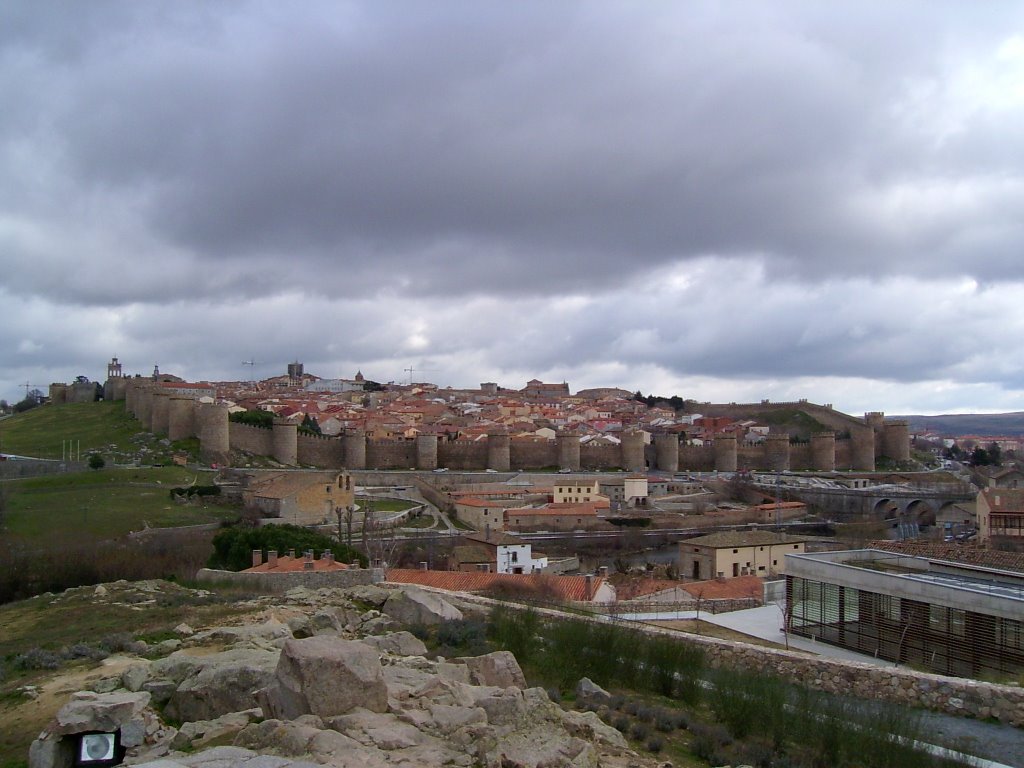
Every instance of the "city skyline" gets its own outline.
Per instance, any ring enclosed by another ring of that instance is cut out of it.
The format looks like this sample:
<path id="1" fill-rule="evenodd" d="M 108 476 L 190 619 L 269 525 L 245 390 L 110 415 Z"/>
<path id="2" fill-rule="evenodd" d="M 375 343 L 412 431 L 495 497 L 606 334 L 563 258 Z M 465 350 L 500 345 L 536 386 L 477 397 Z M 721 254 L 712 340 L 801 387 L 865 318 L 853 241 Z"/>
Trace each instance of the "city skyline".
<path id="1" fill-rule="evenodd" d="M 314 374 L 406 381 L 410 366 L 439 386 L 472 387 L 489 380 L 517 389 L 531 378 L 720 402 L 809 399 L 851 413 L 923 414 L 1024 411 L 1024 137 L 1024 7 L 1011 3 L 907 2 L 896 7 L 771 1 L 743 7 L 704 2 L 637 7 L 627 3 L 305 3 L 300 11 L 265 3 L 15 2 L 5 7 L 0 28 L 0 264 L 1 270 L 0 397 L 15 402 L 32 386 L 101 375 L 113 354 L 134 374 L 160 368 L 188 379 L 235 380 L 280 375 L 295 358 Z"/>

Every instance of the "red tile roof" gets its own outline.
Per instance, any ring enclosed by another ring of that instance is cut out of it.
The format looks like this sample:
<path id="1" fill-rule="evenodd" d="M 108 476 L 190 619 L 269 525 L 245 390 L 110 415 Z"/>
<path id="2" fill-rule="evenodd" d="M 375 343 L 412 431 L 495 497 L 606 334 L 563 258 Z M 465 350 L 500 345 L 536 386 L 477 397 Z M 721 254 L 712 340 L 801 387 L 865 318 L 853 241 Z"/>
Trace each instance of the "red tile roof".
<path id="1" fill-rule="evenodd" d="M 265 562 L 259 566 L 249 568 L 242 571 L 249 573 L 286 573 L 306 570 L 305 565 L 306 560 L 302 557 L 293 558 L 286 556 L 279 556 L 276 565 L 272 566 L 270 562 Z M 339 571 L 348 569 L 347 564 L 321 558 L 313 560 L 313 571 Z"/>
<path id="2" fill-rule="evenodd" d="M 683 589 L 698 599 L 710 600 L 755 598 L 760 600 L 763 596 L 763 582 L 758 576 L 740 576 L 733 578 L 686 583 L 681 585 Z"/>
<path id="3" fill-rule="evenodd" d="M 400 569 L 388 569 L 385 580 L 394 583 L 414 584 L 448 591 L 477 593 L 487 591 L 504 584 L 528 588 L 533 587 L 557 593 L 561 599 L 580 602 L 592 600 L 599 587 L 604 583 L 604 577 L 591 577 L 589 593 L 587 587 L 587 576 L 559 576 L 544 574 L 502 574 L 490 572 L 470 572 Z"/>

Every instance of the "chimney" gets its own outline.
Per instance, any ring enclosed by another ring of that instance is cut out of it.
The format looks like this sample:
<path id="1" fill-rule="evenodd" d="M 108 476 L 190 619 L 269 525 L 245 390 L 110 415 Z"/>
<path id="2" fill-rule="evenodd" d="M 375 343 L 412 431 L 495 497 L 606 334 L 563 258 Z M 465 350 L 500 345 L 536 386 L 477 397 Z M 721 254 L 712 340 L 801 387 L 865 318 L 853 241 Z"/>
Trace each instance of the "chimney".
<path id="1" fill-rule="evenodd" d="M 252 552 L 252 567 L 259 567 L 262 563 L 262 550 L 254 549 Z"/>
<path id="2" fill-rule="evenodd" d="M 304 558 L 305 562 L 312 563 L 314 559 L 314 554 L 312 548 L 304 553 Z"/>
<path id="3" fill-rule="evenodd" d="M 349 566 L 353 569 L 359 569 L 360 567 L 360 562 L 357 560 L 353 560 Z"/>
<path id="4" fill-rule="evenodd" d="M 322 559 L 329 563 L 334 563 L 334 555 L 333 551 L 329 550 L 325 550 L 322 555 Z"/>
<path id="5" fill-rule="evenodd" d="M 588 573 L 585 577 L 585 591 L 584 600 L 589 601 L 591 597 L 593 586 L 593 575 Z"/>
<path id="6" fill-rule="evenodd" d="M 288 552 L 288 557 L 294 560 L 296 555 L 296 550 L 294 549 L 289 549 Z"/>
<path id="7" fill-rule="evenodd" d="M 598 575 L 603 578 L 608 578 L 608 570 L 609 572 L 608 566 L 601 566 L 598 570 Z"/>
<path id="8" fill-rule="evenodd" d="M 424 571 L 428 570 L 428 562 L 426 561 L 422 561 L 419 563 L 420 569 L 420 570 Z"/>
<path id="9" fill-rule="evenodd" d="M 276 568 L 278 563 L 278 552 L 275 550 L 268 550 L 268 566 L 271 568 Z"/>

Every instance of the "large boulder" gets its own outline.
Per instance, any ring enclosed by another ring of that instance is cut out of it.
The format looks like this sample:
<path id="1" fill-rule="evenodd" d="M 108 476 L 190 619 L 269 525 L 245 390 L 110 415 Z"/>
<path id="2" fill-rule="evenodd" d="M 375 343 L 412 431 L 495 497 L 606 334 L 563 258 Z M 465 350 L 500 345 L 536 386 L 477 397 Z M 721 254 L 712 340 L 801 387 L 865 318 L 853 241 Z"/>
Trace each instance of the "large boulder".
<path id="1" fill-rule="evenodd" d="M 445 621 L 463 619 L 463 614 L 459 610 L 437 595 L 414 587 L 408 587 L 394 592 L 383 605 L 382 612 L 404 625 L 433 625 Z"/>
<path id="2" fill-rule="evenodd" d="M 251 709 L 259 705 L 255 692 L 271 684 L 277 664 L 278 652 L 252 650 L 198 657 L 200 664 L 179 684 L 166 705 L 167 714 L 181 722 L 214 720 L 225 714 Z"/>
<path id="3" fill-rule="evenodd" d="M 525 676 L 514 655 L 508 651 L 499 651 L 476 657 L 463 657 L 453 660 L 465 664 L 469 671 L 470 682 L 474 685 L 504 687 L 514 686 L 522 689 L 527 687 Z"/>
<path id="4" fill-rule="evenodd" d="M 400 631 L 381 636 L 369 636 L 360 641 L 379 651 L 399 656 L 424 656 L 428 653 L 425 644 L 411 633 L 406 631 Z"/>
<path id="5" fill-rule="evenodd" d="M 350 641 L 327 635 L 321 635 L 308 638 L 288 640 L 284 646 L 272 680 L 259 697 L 266 717 L 291 721 L 305 714 L 329 717 L 346 714 L 357 706 L 376 712 L 387 711 L 387 691 L 378 652 L 360 642 Z"/>

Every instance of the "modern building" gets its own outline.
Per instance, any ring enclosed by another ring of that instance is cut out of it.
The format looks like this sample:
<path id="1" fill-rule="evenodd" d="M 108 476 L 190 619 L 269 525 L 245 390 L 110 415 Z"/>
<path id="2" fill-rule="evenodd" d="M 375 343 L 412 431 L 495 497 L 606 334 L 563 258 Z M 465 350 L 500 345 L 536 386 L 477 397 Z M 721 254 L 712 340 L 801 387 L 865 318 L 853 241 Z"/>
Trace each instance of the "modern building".
<path id="1" fill-rule="evenodd" d="M 790 632 L 883 659 L 923 668 L 936 673 L 972 677 L 1008 674 L 1017 675 L 1024 669 L 1024 574 L 964 563 L 917 557 L 882 550 L 870 549 L 852 551 L 793 554 L 786 558 L 786 615 Z"/>
<path id="2" fill-rule="evenodd" d="M 683 577 L 698 580 L 717 578 L 729 578 L 749 575 L 767 577 L 784 573 L 786 568 L 785 555 L 805 552 L 805 539 L 766 531 L 725 531 L 681 541 L 679 545 L 680 558 L 680 573 Z"/>

